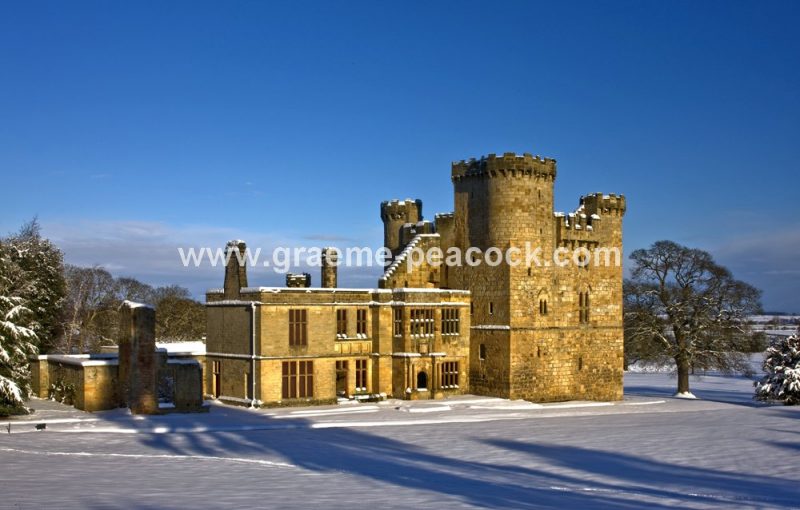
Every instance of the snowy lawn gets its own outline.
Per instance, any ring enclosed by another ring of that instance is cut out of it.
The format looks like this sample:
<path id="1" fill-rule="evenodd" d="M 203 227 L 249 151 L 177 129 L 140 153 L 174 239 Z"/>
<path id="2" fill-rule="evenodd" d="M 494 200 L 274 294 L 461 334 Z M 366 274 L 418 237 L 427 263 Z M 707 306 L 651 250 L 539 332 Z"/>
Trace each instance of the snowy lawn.
<path id="1" fill-rule="evenodd" d="M 12 422 L 10 434 L 0 428 L 1 508 L 73 508 L 300 507 L 337 508 L 356 507 L 627 508 L 800 508 L 800 408 L 761 405 L 752 401 L 752 382 L 744 378 L 710 376 L 690 381 L 697 400 L 673 399 L 675 380 L 664 374 L 627 374 L 625 401 L 617 403 L 575 402 L 540 405 L 474 396 L 427 402 L 388 401 L 376 404 L 271 410 L 253 410 L 215 405 L 209 414 L 133 417 L 121 411 L 88 414 L 46 401 L 35 401 L 36 415 Z M 35 423 L 47 423 L 46 431 L 35 431 Z"/>

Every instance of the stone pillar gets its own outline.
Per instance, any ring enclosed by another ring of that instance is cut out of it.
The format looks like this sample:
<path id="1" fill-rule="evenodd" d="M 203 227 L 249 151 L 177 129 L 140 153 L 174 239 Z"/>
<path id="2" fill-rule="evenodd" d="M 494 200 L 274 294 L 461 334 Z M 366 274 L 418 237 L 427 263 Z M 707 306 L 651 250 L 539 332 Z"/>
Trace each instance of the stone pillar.
<path id="1" fill-rule="evenodd" d="M 321 287 L 326 288 L 337 288 L 338 249 L 331 247 L 323 248 L 321 262 Z"/>
<path id="2" fill-rule="evenodd" d="M 155 350 L 155 310 L 147 305 L 126 301 L 120 306 L 119 351 L 119 390 L 120 404 L 128 406 L 133 414 L 154 414 L 158 412 L 158 391 L 157 386 L 158 362 Z"/>
<path id="3" fill-rule="evenodd" d="M 246 260 L 246 242 L 239 240 L 232 240 L 227 243 L 225 252 L 228 261 L 225 269 L 224 292 L 224 299 L 238 300 L 241 296 L 241 288 L 247 287 Z M 238 249 L 239 257 L 235 256 Z M 241 265 L 239 262 L 240 258 L 242 261 Z"/>

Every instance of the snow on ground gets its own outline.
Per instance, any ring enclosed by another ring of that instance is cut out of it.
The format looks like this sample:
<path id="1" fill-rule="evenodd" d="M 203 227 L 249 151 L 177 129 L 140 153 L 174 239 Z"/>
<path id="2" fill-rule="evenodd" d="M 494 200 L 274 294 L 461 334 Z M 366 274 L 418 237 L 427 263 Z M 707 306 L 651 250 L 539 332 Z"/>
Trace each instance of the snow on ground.
<path id="1" fill-rule="evenodd" d="M 87 414 L 53 402 L 34 400 L 35 415 L 12 421 L 10 434 L 0 427 L 0 478 L 2 485 L 0 508 L 66 508 L 307 507 L 334 508 L 357 507 L 610 508 L 783 508 L 800 506 L 800 409 L 754 403 L 751 379 L 715 376 L 691 379 L 691 388 L 698 400 L 674 399 L 675 379 L 663 373 L 627 373 L 625 400 L 619 403 L 579 402 L 540 404 L 473 396 L 426 402 L 389 401 L 361 405 L 255 410 L 214 404 L 209 414 L 133 417 L 123 410 Z M 35 431 L 36 423 L 48 423 L 45 431 Z"/>

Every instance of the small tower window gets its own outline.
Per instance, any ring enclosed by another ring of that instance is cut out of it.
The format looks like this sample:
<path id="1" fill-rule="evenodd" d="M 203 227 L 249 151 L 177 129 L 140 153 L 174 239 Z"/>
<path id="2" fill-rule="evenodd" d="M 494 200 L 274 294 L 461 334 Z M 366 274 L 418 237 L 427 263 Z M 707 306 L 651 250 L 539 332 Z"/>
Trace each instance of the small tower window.
<path id="1" fill-rule="evenodd" d="M 590 310 L 590 303 L 589 292 L 580 292 L 579 295 L 579 322 L 582 324 L 586 324 L 589 322 Z"/>
<path id="2" fill-rule="evenodd" d="M 494 315 L 494 306 L 493 302 L 489 302 L 489 314 L 490 316 Z"/>
<path id="3" fill-rule="evenodd" d="M 540 299 L 539 302 L 539 311 L 540 315 L 547 315 L 548 311 L 547 304 L 547 300 L 545 299 Z"/>
<path id="4" fill-rule="evenodd" d="M 483 361 L 484 360 L 486 359 L 486 345 L 484 344 L 480 344 L 479 347 L 479 360 Z"/>

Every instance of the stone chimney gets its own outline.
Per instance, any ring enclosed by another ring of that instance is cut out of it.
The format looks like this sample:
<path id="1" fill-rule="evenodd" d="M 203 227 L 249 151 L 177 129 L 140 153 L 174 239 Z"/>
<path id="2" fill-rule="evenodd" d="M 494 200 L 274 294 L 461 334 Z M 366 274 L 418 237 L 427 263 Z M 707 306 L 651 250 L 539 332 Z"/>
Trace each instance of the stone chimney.
<path id="1" fill-rule="evenodd" d="M 238 300 L 241 296 L 241 289 L 247 286 L 246 261 L 246 242 L 239 240 L 232 240 L 227 243 L 225 252 L 227 261 L 225 270 L 224 291 L 224 299 L 229 300 Z M 235 253 L 238 249 L 239 257 Z"/>
<path id="2" fill-rule="evenodd" d="M 321 287 L 326 288 L 337 288 L 337 283 L 338 253 L 338 249 L 331 247 L 322 249 L 321 266 Z"/>
<path id="3" fill-rule="evenodd" d="M 286 273 L 286 286 L 290 288 L 307 288 L 311 286 L 311 275 L 308 273 L 302 273 L 298 274 L 292 273 Z"/>

